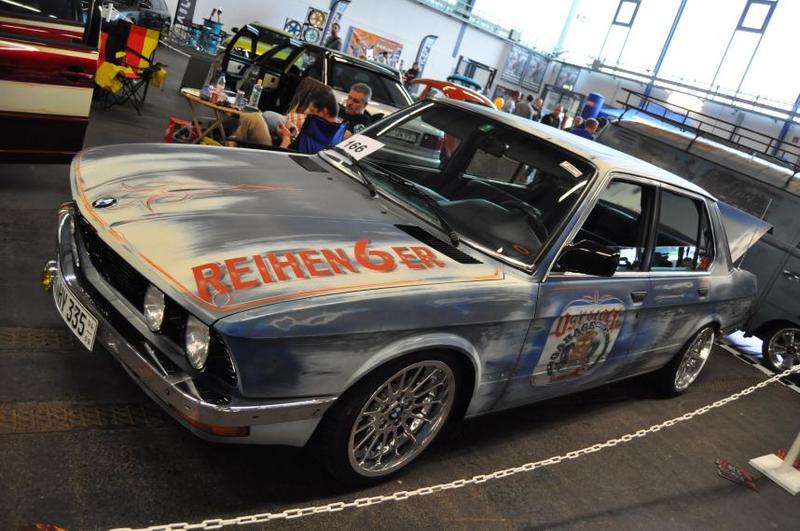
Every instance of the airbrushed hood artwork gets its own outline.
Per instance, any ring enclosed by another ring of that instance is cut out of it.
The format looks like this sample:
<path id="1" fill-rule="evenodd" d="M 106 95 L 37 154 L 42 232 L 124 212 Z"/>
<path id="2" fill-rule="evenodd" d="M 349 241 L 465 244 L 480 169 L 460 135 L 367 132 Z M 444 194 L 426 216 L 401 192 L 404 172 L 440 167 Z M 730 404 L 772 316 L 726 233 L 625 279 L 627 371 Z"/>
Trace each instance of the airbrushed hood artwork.
<path id="1" fill-rule="evenodd" d="M 376 205 L 363 202 L 363 188 L 356 184 L 343 186 L 330 180 L 321 166 L 282 154 L 270 156 L 270 172 L 263 172 L 263 154 L 239 150 L 233 158 L 211 157 L 201 150 L 189 150 L 135 154 L 120 148 L 102 148 L 84 153 L 77 162 L 78 170 L 74 185 L 82 214 L 96 224 L 100 236 L 118 252 L 140 264 L 145 275 L 164 290 L 173 289 L 216 317 L 258 305 L 331 293 L 500 278 L 501 268 L 482 264 L 462 264 L 438 252 L 403 231 L 403 222 Z M 96 204 L 104 199 L 115 201 L 109 209 Z"/>
<path id="2" fill-rule="evenodd" d="M 229 148 L 141 144 L 88 149 L 74 159 L 71 175 L 73 200 L 59 209 L 57 258 L 47 264 L 42 285 L 53 288 L 55 306 L 69 328 L 89 350 L 106 348 L 159 405 L 195 434 L 208 440 L 302 446 L 315 437 L 327 469 L 351 483 L 388 476 L 417 458 L 452 416 L 473 416 L 574 392 L 652 371 L 666 394 L 681 394 L 700 375 L 717 334 L 745 323 L 756 288 L 754 276 L 731 266 L 721 212 L 706 191 L 649 165 L 573 135 L 473 104 L 427 100 L 391 115 L 349 139 L 314 156 Z M 736 252 L 763 232 L 744 217 L 737 217 Z"/>

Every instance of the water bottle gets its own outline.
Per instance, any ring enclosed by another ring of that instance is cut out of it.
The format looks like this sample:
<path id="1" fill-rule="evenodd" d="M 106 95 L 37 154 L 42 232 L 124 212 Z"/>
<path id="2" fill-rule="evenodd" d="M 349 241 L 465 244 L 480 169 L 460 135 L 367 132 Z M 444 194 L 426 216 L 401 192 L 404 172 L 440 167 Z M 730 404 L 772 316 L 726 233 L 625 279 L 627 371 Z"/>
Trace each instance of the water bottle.
<path id="1" fill-rule="evenodd" d="M 223 71 L 221 71 L 216 84 L 217 91 L 220 95 L 221 94 L 223 93 L 225 89 L 226 81 L 225 75 Z"/>
<path id="2" fill-rule="evenodd" d="M 249 106 L 254 107 L 258 107 L 259 102 L 263 88 L 262 83 L 262 79 L 259 79 L 255 85 L 252 88 L 249 99 Z"/>

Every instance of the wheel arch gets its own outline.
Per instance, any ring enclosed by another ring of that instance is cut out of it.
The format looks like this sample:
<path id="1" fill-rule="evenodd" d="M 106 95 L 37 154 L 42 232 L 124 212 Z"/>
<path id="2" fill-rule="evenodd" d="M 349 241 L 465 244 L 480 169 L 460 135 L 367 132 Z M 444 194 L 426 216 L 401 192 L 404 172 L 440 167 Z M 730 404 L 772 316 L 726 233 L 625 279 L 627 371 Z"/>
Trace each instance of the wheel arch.
<path id="1" fill-rule="evenodd" d="M 774 330 L 780 327 L 789 327 L 800 328 L 800 323 L 791 321 L 792 320 L 778 318 L 763 322 L 752 332 L 752 335 L 757 337 L 762 340 L 766 340 L 768 335 Z"/>
<path id="2" fill-rule="evenodd" d="M 475 394 L 481 380 L 482 368 L 477 350 L 469 341 L 462 337 L 454 334 L 435 333 L 425 335 L 401 339 L 386 346 L 370 357 L 348 380 L 344 386 L 342 394 L 346 393 L 373 372 L 388 364 L 409 356 L 425 352 L 436 353 L 450 353 L 461 363 L 465 379 L 453 410 L 453 418 L 462 418 Z"/>

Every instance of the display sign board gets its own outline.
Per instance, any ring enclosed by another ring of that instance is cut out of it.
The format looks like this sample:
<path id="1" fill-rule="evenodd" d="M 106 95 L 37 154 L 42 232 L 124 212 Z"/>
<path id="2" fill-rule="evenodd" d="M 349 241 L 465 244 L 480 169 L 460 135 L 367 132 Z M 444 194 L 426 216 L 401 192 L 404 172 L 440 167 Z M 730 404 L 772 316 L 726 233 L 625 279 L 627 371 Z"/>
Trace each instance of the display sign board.
<path id="1" fill-rule="evenodd" d="M 196 0 L 179 0 L 176 9 L 174 23 L 186 26 L 192 24 L 196 5 Z"/>
<path id="2" fill-rule="evenodd" d="M 522 46 L 516 45 L 511 45 L 501 77 L 503 80 L 514 83 L 534 91 L 539 91 L 549 61 L 547 57 Z"/>

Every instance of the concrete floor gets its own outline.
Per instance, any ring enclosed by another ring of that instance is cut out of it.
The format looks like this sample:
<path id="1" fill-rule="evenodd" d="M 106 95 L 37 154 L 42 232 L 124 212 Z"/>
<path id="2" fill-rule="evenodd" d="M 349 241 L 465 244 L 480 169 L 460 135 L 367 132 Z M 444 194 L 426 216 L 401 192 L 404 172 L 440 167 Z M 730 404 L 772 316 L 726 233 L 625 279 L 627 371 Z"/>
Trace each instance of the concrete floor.
<path id="1" fill-rule="evenodd" d="M 159 412 L 109 355 L 87 353 L 69 334 L 38 283 L 39 269 L 52 254 L 56 207 L 69 198 L 66 166 L 4 165 L 0 169 L 0 288 L 4 294 L 0 319 L 0 529 L 13 529 L 39 521 L 77 530 L 150 525 L 244 515 L 383 494 L 451 481 L 561 454 L 656 424 L 714 401 L 765 379 L 764 374 L 718 347 L 701 379 L 687 395 L 667 401 L 655 397 L 645 379 L 623 382 L 577 395 L 457 424 L 395 480 L 361 491 L 344 489 L 321 471 L 305 451 L 286 448 L 217 445 L 201 441 Z M 800 394 L 778 383 L 699 418 L 624 445 L 530 473 L 411 500 L 250 528 L 313 529 L 525 529 L 529 528 L 654 529 L 798 529 L 800 501 L 764 478 L 757 493 L 719 478 L 714 462 L 719 456 L 745 468 L 749 459 L 788 446 L 797 434 Z M 158 57 L 172 67 L 165 91 L 152 91 L 143 117 L 128 108 L 94 108 L 86 146 L 123 142 L 161 141 L 170 113 L 186 117 L 186 106 L 175 91 L 185 59 L 164 49 Z"/>

